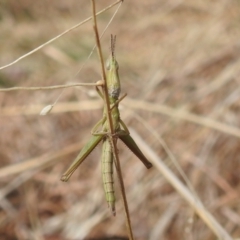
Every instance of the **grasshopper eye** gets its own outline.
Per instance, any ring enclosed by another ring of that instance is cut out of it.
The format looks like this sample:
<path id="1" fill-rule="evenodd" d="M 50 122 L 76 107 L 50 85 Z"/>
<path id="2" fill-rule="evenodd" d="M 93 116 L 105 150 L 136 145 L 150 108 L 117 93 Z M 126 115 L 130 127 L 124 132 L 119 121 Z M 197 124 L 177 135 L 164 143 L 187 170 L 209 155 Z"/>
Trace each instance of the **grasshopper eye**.
<path id="1" fill-rule="evenodd" d="M 118 62 L 116 60 L 115 62 L 115 67 L 118 71 L 119 67 Z"/>
<path id="2" fill-rule="evenodd" d="M 108 59 L 106 62 L 106 69 L 109 70 L 110 70 L 110 61 Z"/>

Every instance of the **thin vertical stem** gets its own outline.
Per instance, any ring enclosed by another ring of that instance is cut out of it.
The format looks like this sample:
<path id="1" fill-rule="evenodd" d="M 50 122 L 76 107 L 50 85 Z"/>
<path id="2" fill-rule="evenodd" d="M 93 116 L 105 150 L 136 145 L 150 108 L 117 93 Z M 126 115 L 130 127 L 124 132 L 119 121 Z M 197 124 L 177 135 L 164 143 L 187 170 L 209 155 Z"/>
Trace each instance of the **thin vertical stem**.
<path id="1" fill-rule="evenodd" d="M 124 206 L 126 220 L 126 224 L 129 237 L 130 240 L 134 240 L 134 239 L 131 222 L 129 210 L 126 195 L 125 188 L 122 175 L 121 167 L 119 159 L 118 154 L 116 154 L 117 150 L 116 152 L 117 146 L 116 147 L 117 139 L 113 138 L 112 137 L 113 141 L 112 140 L 113 148 L 113 152 L 115 161 L 115 166 L 117 171 L 118 181 L 121 191 L 122 194 L 121 195 Z"/>
<path id="2" fill-rule="evenodd" d="M 104 97 L 105 102 L 107 110 L 107 119 L 109 124 L 110 130 L 110 134 L 109 136 L 113 151 L 115 165 L 117 172 L 120 188 L 122 193 L 121 195 L 124 206 L 126 218 L 126 222 L 128 234 L 130 240 L 134 240 L 134 238 L 132 230 L 130 216 L 126 197 L 124 184 L 122 176 L 122 173 L 119 160 L 117 148 L 117 138 L 113 137 L 115 132 L 114 131 L 111 113 L 110 100 L 109 102 L 108 88 L 106 79 L 106 75 L 104 65 L 103 57 L 101 47 L 98 30 L 97 26 L 96 13 L 95 2 L 96 1 L 92 0 L 93 24 L 98 52 L 101 64 L 102 77 L 104 81 L 103 91 Z"/>

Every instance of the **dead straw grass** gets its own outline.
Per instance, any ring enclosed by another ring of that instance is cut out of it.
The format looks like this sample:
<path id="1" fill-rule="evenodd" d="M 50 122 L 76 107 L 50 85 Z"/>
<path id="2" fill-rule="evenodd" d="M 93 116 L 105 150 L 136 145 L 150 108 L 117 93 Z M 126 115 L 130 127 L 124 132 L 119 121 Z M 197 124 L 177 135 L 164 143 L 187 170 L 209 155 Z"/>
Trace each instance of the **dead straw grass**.
<path id="1" fill-rule="evenodd" d="M 129 93 L 122 105 L 122 117 L 126 123 L 134 128 L 153 152 L 162 158 L 164 162 L 180 180 L 181 177 L 163 149 L 156 140 L 153 134 L 139 122 L 139 115 L 153 129 L 155 134 L 162 137 L 188 177 L 198 195 L 208 211 L 234 240 L 240 237 L 240 212 L 239 203 L 240 181 L 240 147 L 239 143 L 240 129 L 239 99 L 240 93 L 239 82 L 240 67 L 239 28 L 240 4 L 236 1 L 179 1 L 175 0 L 165 1 L 150 0 L 130 1 L 126 0 L 102 42 L 107 57 L 110 32 L 117 35 L 117 57 L 119 61 L 123 92 Z M 124 217 L 120 201 L 117 204 L 117 217 L 113 219 L 107 209 L 102 188 L 99 161 L 100 148 L 96 150 L 74 175 L 67 185 L 59 181 L 61 174 L 90 135 L 90 129 L 101 116 L 101 103 L 97 100 L 91 100 L 91 90 L 83 88 L 66 90 L 52 115 L 41 117 L 37 114 L 43 106 L 53 103 L 61 91 L 53 91 L 0 93 L 0 155 L 1 159 L 0 180 L 1 188 L 0 233 L 1 239 L 70 239 L 97 238 L 111 236 L 125 236 Z M 212 230 L 197 216 L 188 202 L 184 200 L 156 168 L 146 171 L 139 161 L 120 144 L 119 149 L 135 236 L 137 240 L 150 239 L 202 239 L 207 240 L 216 239 Z M 1 53 L 0 66 L 4 65 L 51 38 L 90 15 L 90 7 L 88 1 L 42 1 L 31 5 L 29 0 L 7 1 L 0 4 L 1 28 L 0 49 Z M 73 77 L 86 57 L 94 43 L 92 27 L 90 22 L 54 43 L 49 47 L 0 72 L 0 87 L 27 86 L 43 86 L 58 85 L 74 81 L 91 82 L 99 80 L 99 64 L 96 56 L 89 61 L 78 77 Z M 109 18 L 111 11 L 98 18 L 100 26 L 104 26 Z M 99 7 L 107 6 L 108 1 L 98 1 Z"/>

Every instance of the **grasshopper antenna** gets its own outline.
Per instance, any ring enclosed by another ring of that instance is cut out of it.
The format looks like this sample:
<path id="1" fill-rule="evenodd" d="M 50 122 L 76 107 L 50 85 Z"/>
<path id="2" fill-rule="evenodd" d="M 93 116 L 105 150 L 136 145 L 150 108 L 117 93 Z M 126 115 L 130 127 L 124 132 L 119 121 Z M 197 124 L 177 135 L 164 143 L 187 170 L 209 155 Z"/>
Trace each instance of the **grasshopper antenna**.
<path id="1" fill-rule="evenodd" d="M 111 47 L 110 52 L 111 50 L 112 59 L 115 59 L 115 51 L 116 39 L 116 35 L 113 36 L 111 33 L 111 44 L 110 45 Z"/>

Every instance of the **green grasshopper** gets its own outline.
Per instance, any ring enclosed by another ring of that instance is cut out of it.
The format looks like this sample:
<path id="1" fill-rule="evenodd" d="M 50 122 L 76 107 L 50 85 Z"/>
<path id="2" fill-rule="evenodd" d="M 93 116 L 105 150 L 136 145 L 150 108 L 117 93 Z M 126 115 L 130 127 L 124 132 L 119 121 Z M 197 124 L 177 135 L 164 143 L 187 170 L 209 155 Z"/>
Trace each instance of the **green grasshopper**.
<path id="1" fill-rule="evenodd" d="M 86 158 L 100 142 L 103 142 L 102 149 L 101 164 L 102 172 L 102 176 L 106 200 L 114 216 L 115 214 L 115 198 L 113 176 L 113 162 L 114 156 L 110 139 L 110 129 L 109 124 L 107 120 L 107 112 L 106 101 L 105 101 L 103 114 L 103 118 L 95 125 L 91 132 L 92 136 L 89 141 L 82 149 L 78 155 L 70 166 L 64 174 L 62 175 L 61 180 L 66 182 L 70 178 L 73 173 L 78 167 Z M 112 120 L 114 132 L 114 138 L 120 138 L 124 143 L 143 163 L 148 169 L 152 167 L 152 165 L 147 159 L 141 151 L 131 136 L 127 127 L 121 119 L 118 107 L 119 102 L 123 99 L 123 97 L 119 99 L 120 91 L 121 91 L 119 75 L 118 74 L 118 69 L 119 67 L 115 55 L 115 49 L 116 35 L 114 38 L 111 34 L 111 54 L 109 58 L 106 63 L 106 71 L 107 75 L 106 79 Z M 103 90 L 102 91 L 96 86 L 97 93 L 104 99 Z M 102 126 L 101 131 L 97 131 L 100 125 Z"/>

